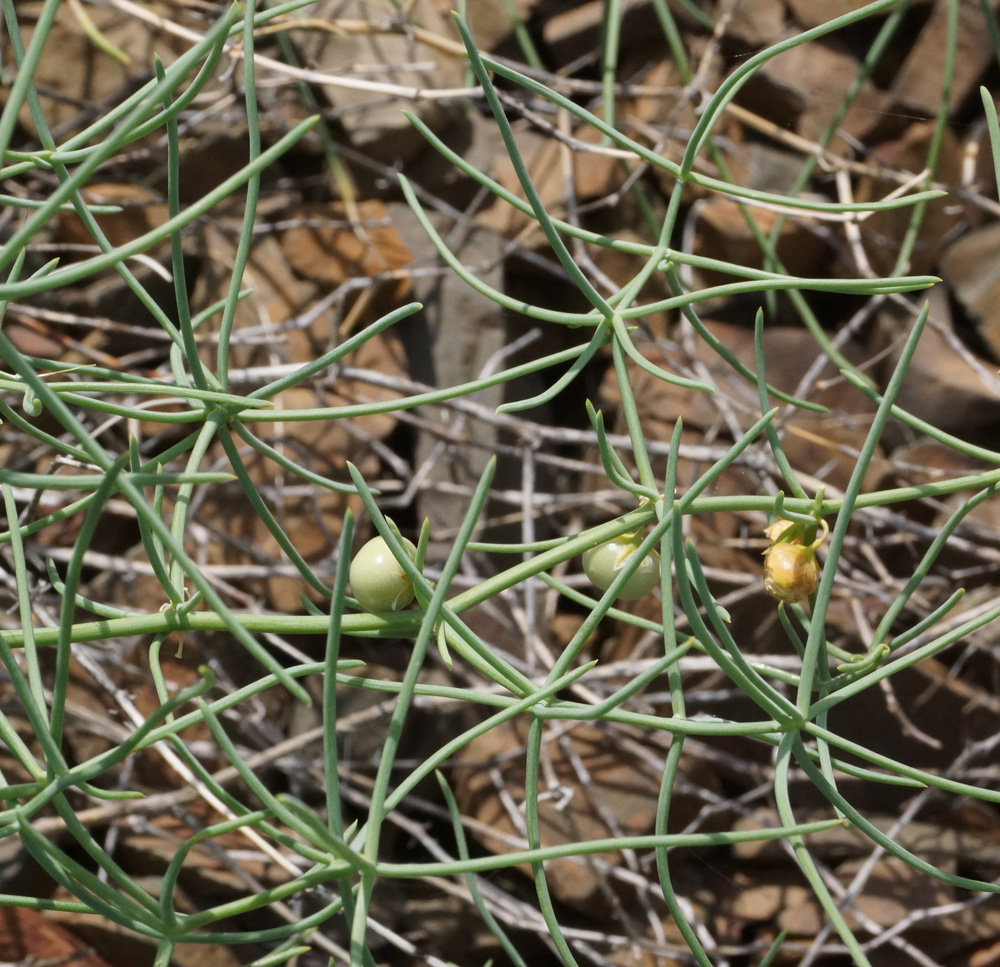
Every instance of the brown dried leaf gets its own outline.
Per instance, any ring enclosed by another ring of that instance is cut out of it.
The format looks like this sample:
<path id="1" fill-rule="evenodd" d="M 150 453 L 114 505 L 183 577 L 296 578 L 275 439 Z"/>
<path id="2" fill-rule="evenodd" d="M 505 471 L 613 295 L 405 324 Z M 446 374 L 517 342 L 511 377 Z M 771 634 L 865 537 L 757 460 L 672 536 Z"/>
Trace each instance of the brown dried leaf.
<path id="1" fill-rule="evenodd" d="M 801 26 L 809 28 L 814 27 L 859 9 L 867 4 L 868 0 L 786 0 L 788 7 Z"/>
<path id="2" fill-rule="evenodd" d="M 89 205 L 116 205 L 122 208 L 120 213 L 97 215 L 95 218 L 113 246 L 117 247 L 127 243 L 162 225 L 168 219 L 168 208 L 157 193 L 141 185 L 130 183 L 104 183 L 90 185 L 80 193 Z M 59 229 L 58 240 L 72 244 L 94 245 L 94 239 L 75 212 L 61 212 L 57 219 Z"/>
<path id="3" fill-rule="evenodd" d="M 744 921 L 763 922 L 776 919 L 784 910 L 795 907 L 807 900 L 811 894 L 800 872 L 790 865 L 772 870 L 754 871 L 753 875 L 743 871 L 735 871 L 730 881 L 731 891 L 719 897 L 718 913 Z"/>
<path id="4" fill-rule="evenodd" d="M 50 914 L 42 911 L 13 907 L 2 907 L 0 911 L 0 960 L 9 963 L 48 962 L 57 963 L 63 967 L 109 967 L 108 962 L 88 948 L 87 943 L 79 939 L 69 930 L 54 922 Z"/>
<path id="5" fill-rule="evenodd" d="M 758 114 L 811 140 L 816 140 L 827 128 L 839 110 L 845 97 L 856 81 L 860 71 L 860 64 L 855 56 L 832 41 L 797 46 L 768 61 L 740 92 L 738 102 Z M 837 128 L 862 139 L 891 107 L 892 99 L 869 80 L 863 83 L 858 94 Z M 830 150 L 841 151 L 849 147 L 838 137 L 831 143 Z"/>
<path id="6" fill-rule="evenodd" d="M 245 895 L 247 881 L 219 859 L 219 850 L 238 854 L 237 865 L 250 876 L 270 888 L 289 881 L 289 873 L 272 860 L 265 859 L 262 854 L 250 854 L 250 842 L 240 831 L 233 831 L 196 846 L 188 852 L 179 881 L 181 888 L 191 895 L 205 894 L 233 898 Z M 187 824 L 168 813 L 152 817 L 153 832 L 135 832 L 124 829 L 120 842 L 121 858 L 132 876 L 162 876 L 181 844 L 190 839 L 194 832 Z"/>
<path id="7" fill-rule="evenodd" d="M 553 784 L 550 795 L 539 798 L 540 834 L 542 846 L 583 841 L 619 835 L 637 835 L 652 831 L 661 777 L 648 760 L 630 753 L 603 728 L 578 723 L 569 732 L 545 742 L 543 753 L 551 767 L 546 772 Z M 524 799 L 524 746 L 528 723 L 520 719 L 492 730 L 469 744 L 459 757 L 456 791 L 462 810 L 504 837 L 519 834 L 505 805 L 505 801 L 519 805 Z M 591 858 L 563 858 L 546 864 L 547 880 L 557 899 L 585 908 L 595 900 L 602 877 Z M 697 801 L 677 791 L 670 815 L 680 826 L 698 810 Z M 483 837 L 483 846 L 497 853 L 507 852 L 510 845 L 499 838 Z M 602 861 L 616 866 L 622 861 L 619 853 L 598 854 Z M 491 772 L 501 776 L 504 799 L 500 797 Z M 588 780 L 582 783 L 578 765 L 584 770 Z"/>
<path id="8" fill-rule="evenodd" d="M 724 260 L 748 267 L 763 267 L 763 257 L 760 247 L 737 202 L 726 199 L 715 199 L 698 204 L 694 248 L 696 254 Z M 836 261 L 829 246 L 818 231 L 815 223 L 801 217 L 790 219 L 771 211 L 751 208 L 750 212 L 760 232 L 767 235 L 780 217 L 782 224 L 776 251 L 790 274 L 806 277 L 827 275 Z M 732 281 L 731 276 L 704 271 L 697 273 L 707 286 Z"/>
<path id="9" fill-rule="evenodd" d="M 780 40 L 786 32 L 785 24 L 786 10 L 782 0 L 743 0 L 736 7 L 728 27 L 729 35 L 754 48 L 766 47 Z"/>
<path id="10" fill-rule="evenodd" d="M 939 198 L 927 203 L 917 242 L 912 251 L 909 267 L 911 274 L 932 272 L 945 245 L 963 217 L 961 208 L 952 204 L 951 198 Z M 877 212 L 861 223 L 861 231 L 868 259 L 877 273 L 888 275 L 893 271 L 902 240 L 906 235 L 913 213 L 904 208 Z M 910 125 L 899 138 L 877 145 L 874 154 L 902 171 L 920 172 L 925 169 L 934 128 L 933 121 L 921 121 Z M 960 184 L 962 179 L 963 148 L 956 135 L 946 127 L 934 175 L 935 179 L 946 184 Z M 880 200 L 897 186 L 897 182 L 866 177 L 859 179 L 854 200 L 860 203 Z"/>
<path id="11" fill-rule="evenodd" d="M 996 354 L 1000 354 L 1000 256 L 1000 223 L 993 222 L 974 229 L 949 245 L 942 254 L 940 265 L 941 274 L 973 322 L 977 330 Z"/>
<path id="12" fill-rule="evenodd" d="M 39 63 L 33 77 L 49 129 L 56 129 L 77 119 L 92 121 L 85 108 L 111 102 L 125 94 L 134 77 L 150 69 L 156 54 L 168 67 L 187 44 L 169 32 L 157 30 L 141 20 L 122 16 L 116 9 L 87 6 L 87 13 L 106 39 L 129 57 L 130 62 L 125 64 L 97 48 L 84 31 L 70 4 L 62 4 L 49 34 Z M 27 46 L 34 34 L 34 25 L 43 6 L 40 2 L 18 3 L 17 13 L 23 43 Z M 19 121 L 28 132 L 36 133 L 28 104 L 24 102 L 19 113 Z M 2 63 L 11 64 L 14 59 L 4 32 Z M 4 85 L 0 92 L 0 104 L 5 103 L 8 86 Z M 171 12 L 176 14 L 177 6 L 171 4 Z"/>
<path id="13" fill-rule="evenodd" d="M 932 117 L 938 110 L 942 94 L 942 80 L 945 76 L 949 48 L 945 41 L 950 3 L 946 0 L 935 0 L 931 13 L 893 82 L 892 91 L 900 108 L 921 111 Z M 950 81 L 949 108 L 953 110 L 962 104 L 975 88 L 984 72 L 994 60 L 995 55 L 986 19 L 979 4 L 961 3 L 957 5 L 958 19 L 957 45 L 953 75 Z"/>
<path id="14" fill-rule="evenodd" d="M 310 7 L 310 15 L 304 27 L 290 32 L 303 59 L 315 70 L 334 75 L 346 73 L 368 75 L 368 70 L 375 69 L 379 81 L 412 89 L 454 88 L 462 86 L 464 65 L 458 51 L 422 41 L 410 32 L 383 29 L 399 13 L 391 0 L 325 0 Z M 394 164 L 409 157 L 426 143 L 401 112 L 399 102 L 381 93 L 330 86 L 321 91 L 338 110 L 338 120 L 358 148 Z M 407 6 L 407 16 L 426 30 L 451 40 L 451 28 L 442 11 L 437 10 L 433 0 L 417 0 Z M 413 97 L 405 106 L 433 128 L 441 128 L 451 114 L 439 99 Z M 337 20 L 349 23 L 339 30 Z"/>
<path id="15" fill-rule="evenodd" d="M 931 306 L 931 319 L 922 334 L 896 400 L 898 406 L 914 415 L 964 439 L 989 445 L 995 442 L 994 429 L 1000 414 L 1000 402 L 991 383 L 996 372 L 995 365 L 979 360 L 969 350 L 962 351 L 960 342 L 953 336 L 946 337 L 952 323 L 947 297 L 939 286 L 929 292 L 927 299 Z M 895 365 L 902 345 L 899 335 L 908 322 L 901 322 L 895 313 L 888 311 L 879 315 L 873 341 L 875 349 L 885 347 L 889 349 L 879 381 L 885 385 Z"/>
<path id="16" fill-rule="evenodd" d="M 138 964 L 152 964 L 156 949 L 155 940 L 131 931 L 106 918 L 70 912 L 54 912 L 47 915 L 70 930 L 106 958 L 93 965 L 82 962 L 82 967 L 133 967 Z M 244 961 L 224 945 L 203 943 L 199 944 L 177 944 L 172 953 L 169 967 L 236 967 Z M 159 875 L 146 878 L 140 877 L 135 881 L 139 887 L 155 895 L 161 884 Z M 177 896 L 185 912 L 195 912 L 195 907 L 186 901 L 180 890 Z M 59 890 L 55 898 L 63 900 L 75 899 Z M 76 962 L 71 962 L 72 967 L 77 967 Z"/>
<path id="17" fill-rule="evenodd" d="M 412 256 L 390 220 L 382 201 L 368 200 L 357 205 L 363 234 L 349 224 L 345 207 L 340 203 L 302 205 L 288 212 L 286 220 L 293 221 L 301 219 L 304 224 L 286 229 L 281 236 L 283 255 L 295 271 L 317 282 L 335 286 L 353 278 L 374 276 L 382 272 L 401 268 L 412 261 Z"/>
<path id="18" fill-rule="evenodd" d="M 953 892 L 942 884 L 893 856 L 886 856 L 877 861 L 866 879 L 863 890 L 855 902 L 855 908 L 866 917 L 883 927 L 892 927 L 907 915 L 909 911 L 950 903 L 954 898 Z M 846 861 L 837 868 L 837 877 L 846 885 L 852 881 L 856 873 L 867 863 L 867 858 Z"/>

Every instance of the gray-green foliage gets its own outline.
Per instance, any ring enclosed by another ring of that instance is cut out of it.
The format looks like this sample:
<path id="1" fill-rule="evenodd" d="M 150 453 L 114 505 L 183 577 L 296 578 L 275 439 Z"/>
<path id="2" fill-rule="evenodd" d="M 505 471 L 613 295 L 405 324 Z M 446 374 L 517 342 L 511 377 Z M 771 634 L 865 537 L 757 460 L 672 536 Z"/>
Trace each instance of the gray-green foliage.
<path id="1" fill-rule="evenodd" d="M 839 789 L 844 776 L 1000 803 L 1000 793 L 915 768 L 844 738 L 828 726 L 829 711 L 1000 617 L 997 607 L 938 632 L 934 626 L 959 602 L 959 591 L 914 627 L 898 628 L 898 620 L 955 528 L 1000 485 L 1000 454 L 967 444 L 899 410 L 894 400 L 927 319 L 926 309 L 916 316 L 890 382 L 879 392 L 856 370 L 843 375 L 878 407 L 848 488 L 836 499 L 808 492 L 784 454 L 773 422 L 775 401 L 816 409 L 768 386 L 762 352 L 752 371 L 712 336 L 697 314 L 700 301 L 744 293 L 789 292 L 821 349 L 845 364 L 800 296 L 821 291 L 871 296 L 916 292 L 937 280 L 906 274 L 906 247 L 891 278 L 803 279 L 788 276 L 773 252 L 776 236 L 759 235 L 770 269 L 753 269 L 673 249 L 682 191 L 691 184 L 744 201 L 829 214 L 910 208 L 910 247 L 932 189 L 866 205 L 837 204 L 755 191 L 695 172 L 696 158 L 715 151 L 714 127 L 740 86 L 773 56 L 895 6 L 883 0 L 750 57 L 707 102 L 681 162 L 673 163 L 615 128 L 613 109 L 618 33 L 609 29 L 602 63 L 606 108 L 602 119 L 537 80 L 477 51 L 461 18 L 458 22 L 470 61 L 524 190 L 523 201 L 466 161 L 414 116 L 414 126 L 463 174 L 537 221 L 565 273 L 590 305 L 587 311 L 558 311 L 518 301 L 481 281 L 448 250 L 403 174 L 401 189 L 446 264 L 486 298 L 546 325 L 579 329 L 580 343 L 472 382 L 386 402 L 292 410 L 271 405 L 278 393 L 321 374 L 374 336 L 404 321 L 420 307 L 405 304 L 298 371 L 244 396 L 229 386 L 229 348 L 262 172 L 316 125 L 309 118 L 265 150 L 259 141 L 253 70 L 244 72 L 251 137 L 250 161 L 240 172 L 185 208 L 178 201 L 178 116 L 197 95 L 234 39 L 254 51 L 254 27 L 309 5 L 300 1 L 263 11 L 231 6 L 199 42 L 89 129 L 60 144 L 49 131 L 31 78 L 60 0 L 46 0 L 28 48 L 21 46 L 15 0 L 1 3 L 20 67 L 0 119 L 2 176 L 15 182 L 42 168 L 59 182 L 48 198 L 32 203 L 0 252 L 0 310 L 13 301 L 117 271 L 170 340 L 170 370 L 154 378 L 89 367 L 81 371 L 24 355 L 0 329 L 0 414 L 7 425 L 79 465 L 74 475 L 0 472 L 21 629 L 0 632 L 0 656 L 38 745 L 30 749 L 7 716 L 0 714 L 0 737 L 31 780 L 13 785 L 2 777 L 2 834 L 16 837 L 75 902 L 3 895 L 1 903 L 99 914 L 157 941 L 159 965 L 183 942 L 274 942 L 276 951 L 258 964 L 291 960 L 313 929 L 338 916 L 349 922 L 352 963 L 372 963 L 365 933 L 374 892 L 385 878 L 457 877 L 513 962 L 521 957 L 479 891 L 476 874 L 529 863 L 551 942 L 567 966 L 579 955 L 559 924 L 546 879 L 545 860 L 617 850 L 654 849 L 662 897 L 700 964 L 710 960 L 671 879 L 671 850 L 769 839 L 786 840 L 842 942 L 859 965 L 870 961 L 810 851 L 808 834 L 850 821 L 891 855 L 956 888 L 998 892 L 999 887 L 935 867 L 884 835 Z M 458 399 L 527 374 L 551 374 L 550 390 L 502 408 L 520 412 L 555 398 L 603 350 L 613 359 L 635 470 L 634 476 L 610 442 L 600 412 L 589 413 L 609 485 L 629 495 L 636 507 L 610 521 L 551 541 L 508 546 L 473 542 L 490 493 L 494 464 L 487 465 L 448 556 L 433 584 L 422 572 L 426 532 L 415 564 L 361 472 L 351 467 L 351 483 L 322 478 L 256 437 L 259 423 L 342 420 Z M 491 77 L 497 76 L 597 129 L 608 142 L 674 179 L 658 237 L 644 243 L 615 241 L 548 213 L 535 189 Z M 801 659 L 795 672 L 749 659 L 709 585 L 684 523 L 692 514 L 761 511 L 808 523 L 830 522 L 822 580 L 808 608 L 780 606 L 780 618 Z M 654 834 L 542 847 L 539 825 L 539 761 L 547 723 L 595 720 L 670 734 Z M 628 321 L 678 309 L 715 352 L 757 388 L 762 415 L 677 498 L 673 497 L 684 427 L 676 423 L 663 479 L 656 474 L 628 375 L 628 363 L 691 392 L 712 392 L 710 384 L 662 368 L 644 357 Z M 416 863 L 386 862 L 379 850 L 388 815 L 467 743 L 518 716 L 527 718 L 526 850 L 471 859 L 457 805 L 443 773 L 438 774 L 455 833 L 454 858 Z M 155 897 L 138 884 L 74 815 L 74 789 L 103 800 L 130 796 L 93 785 L 129 757 L 162 742 L 216 800 L 222 819 L 180 846 Z M 372 522 L 415 587 L 417 607 L 390 614 L 365 614 L 347 595 L 347 566 L 355 522 L 347 515 L 332 583 L 305 560 L 259 493 L 241 455 L 247 445 L 312 485 L 359 495 Z M 877 627 L 866 653 L 851 654 L 827 640 L 826 622 L 847 530 L 856 511 L 975 489 L 955 512 Z M 191 558 L 188 509 L 196 490 L 235 478 L 305 584 L 329 603 L 326 611 L 298 615 L 236 614 Z M 72 645 L 151 635 L 150 666 L 162 701 L 156 712 L 111 751 L 72 766 L 62 752 Z M 756 831 L 667 833 L 671 799 L 686 738 L 710 740 L 743 736 L 772 748 L 779 827 Z M 227 735 L 224 714 L 267 689 L 281 687 L 308 702 L 301 679 L 322 678 L 326 802 L 323 811 L 267 790 Z M 544 675 L 531 675 L 469 627 L 465 612 L 540 577 L 589 613 Z M 166 139 L 170 189 L 169 220 L 126 245 L 112 246 L 80 191 L 117 150 L 154 131 Z M 175 903 L 178 879 L 196 842 L 247 827 L 295 862 L 284 884 L 199 913 L 182 912 Z M 132 613 L 78 594 L 87 543 L 112 498 L 131 506 L 165 605 L 157 614 Z M 345 829 L 336 737 L 338 686 L 390 694 L 396 698 L 366 817 Z M 889 418 L 907 422 L 957 451 L 990 462 L 996 469 L 915 487 L 865 492 L 861 486 Z M 187 304 L 180 234 L 222 200 L 245 188 L 245 220 L 227 299 L 199 313 Z M 220 697 L 206 668 L 195 685 L 170 696 L 157 664 L 162 643 L 177 630 L 227 632 L 260 668 L 254 682 Z M 612 617 L 660 635 L 663 649 L 655 662 L 596 705 L 569 696 L 594 667 L 579 660 L 589 634 Z M 42 529 L 77 515 L 82 522 L 64 574 L 50 573 L 63 598 L 58 627 L 33 628 L 26 547 Z M 398 739 L 422 695 L 478 705 L 482 719 L 414 768 L 396 768 Z M 753 721 L 686 715 L 684 657 L 706 654 L 757 709 Z M 189 434 L 154 456 L 106 450 L 81 415 L 88 412 L 188 426 Z M 76 211 L 102 252 L 66 267 L 46 264 L 23 276 L 31 240 L 67 205 Z M 607 592 L 594 598 L 559 580 L 561 566 L 593 546 L 627 533 L 645 536 Z M 410 663 L 400 681 L 361 676 L 339 653 L 345 635 L 411 639 Z M 770 453 L 775 476 L 788 495 L 712 496 L 712 484 L 750 448 Z M 576 242 L 620 250 L 645 260 L 632 282 L 605 295 L 571 254 Z M 614 608 L 618 592 L 654 548 L 661 557 L 662 620 L 641 619 Z M 170 239 L 178 314 L 168 317 L 128 267 L 128 258 Z M 253 795 L 245 802 L 215 781 L 179 734 L 201 721 Z M 257 930 L 232 928 L 229 919 L 317 889 L 320 900 L 298 921 Z M 261 643 L 265 635 L 326 635 L 325 661 L 285 666 Z M 517 562 L 455 593 L 452 585 L 469 550 L 514 554 Z M 828 819 L 801 823 L 789 794 L 791 770 L 801 770 L 829 804 Z M 433 643 L 450 667 L 460 662 L 479 673 L 480 687 L 428 683 L 424 674 Z M 628 700 L 661 675 L 669 681 L 670 709 L 657 715 L 631 710 Z M 83 492 L 61 510 L 25 518 L 24 490 Z M 36 832 L 37 819 L 54 808 L 90 862 Z M 31 152 L 9 152 L 18 112 L 29 107 L 43 147 Z M 677 270 L 684 265 L 725 273 L 733 281 L 704 290 L 685 290 Z M 222 317 L 217 354 L 210 365 L 199 355 L 197 330 L 216 313 Z M 645 281 L 658 273 L 669 280 L 674 296 L 648 305 L 638 300 Z M 666 2 L 655 9 L 676 58 L 684 47 Z M 210 445 L 220 441 L 231 465 L 223 472 L 204 466 Z M 984 97 L 994 149 L 1000 140 L 991 98 Z M 122 397 L 169 401 L 171 406 L 137 408 Z M 54 649 L 51 675 L 42 675 L 42 648 Z M 679 611 L 691 630 L 682 641 L 674 630 Z M 613 26 L 622 6 L 609 0 L 606 15 Z M 166 488 L 173 489 L 172 511 L 163 512 Z"/>

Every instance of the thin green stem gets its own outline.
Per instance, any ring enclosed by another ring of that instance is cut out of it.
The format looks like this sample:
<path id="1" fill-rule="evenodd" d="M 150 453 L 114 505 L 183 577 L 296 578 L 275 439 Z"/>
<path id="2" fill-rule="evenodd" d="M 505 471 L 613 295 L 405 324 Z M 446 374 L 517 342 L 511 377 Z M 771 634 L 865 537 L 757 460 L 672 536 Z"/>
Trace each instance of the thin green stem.
<path id="1" fill-rule="evenodd" d="M 813 618 L 806 644 L 797 699 L 799 711 L 806 716 L 813 699 L 813 687 L 821 668 L 827 665 L 825 628 L 825 616 L 830 603 L 838 562 L 854 508 L 860 505 L 859 498 L 864 479 L 889 416 L 892 404 L 902 384 L 928 317 L 929 306 L 925 304 L 908 337 L 858 457 L 855 467 L 838 510 L 827 548 L 827 557 L 813 604 Z"/>

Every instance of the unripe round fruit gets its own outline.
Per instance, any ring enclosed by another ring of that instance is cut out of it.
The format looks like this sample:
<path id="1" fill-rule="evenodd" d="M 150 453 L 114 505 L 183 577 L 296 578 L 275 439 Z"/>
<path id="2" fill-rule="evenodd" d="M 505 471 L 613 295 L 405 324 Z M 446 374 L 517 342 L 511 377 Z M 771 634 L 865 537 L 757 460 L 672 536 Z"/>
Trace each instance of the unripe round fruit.
<path id="1" fill-rule="evenodd" d="M 591 582 L 602 591 L 606 591 L 636 551 L 638 545 L 622 538 L 618 538 L 598 545 L 583 553 L 583 565 L 585 573 Z M 620 591 L 619 598 L 626 600 L 635 600 L 650 592 L 660 582 L 660 556 L 654 549 L 642 561 Z"/>
<path id="2" fill-rule="evenodd" d="M 371 612 L 396 611 L 406 607 L 414 599 L 414 589 L 411 581 L 393 555 L 384 539 L 379 536 L 368 541 L 357 553 L 351 563 L 349 575 L 353 594 L 363 608 Z M 407 539 L 401 537 L 401 543 L 412 561 L 416 560 L 416 547 Z"/>

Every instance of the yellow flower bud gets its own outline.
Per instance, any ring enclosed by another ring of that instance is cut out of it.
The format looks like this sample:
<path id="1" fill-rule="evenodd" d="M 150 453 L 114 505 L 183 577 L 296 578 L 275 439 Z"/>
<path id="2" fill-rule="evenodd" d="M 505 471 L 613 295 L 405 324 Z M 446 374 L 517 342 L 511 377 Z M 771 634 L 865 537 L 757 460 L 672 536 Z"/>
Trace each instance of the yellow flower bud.
<path id="1" fill-rule="evenodd" d="M 820 578 L 820 569 L 813 547 L 785 542 L 779 542 L 768 547 L 764 554 L 764 582 L 766 590 L 777 600 L 792 603 L 802 601 L 817 588 Z"/>
<path id="2" fill-rule="evenodd" d="M 790 521 L 779 519 L 765 529 L 765 533 L 772 542 L 764 552 L 764 585 L 769 594 L 778 600 L 788 603 L 796 603 L 803 600 L 817 589 L 820 579 L 821 571 L 816 556 L 816 551 L 828 534 L 826 522 L 820 521 L 822 531 L 810 545 L 801 544 L 801 535 L 793 541 L 780 541 L 780 537 L 791 525 Z"/>
<path id="3" fill-rule="evenodd" d="M 772 544 L 776 542 L 780 536 L 792 525 L 791 521 L 779 518 L 774 521 L 774 522 L 764 529 L 764 533 Z M 801 538 L 797 538 L 794 543 L 801 543 Z"/>

